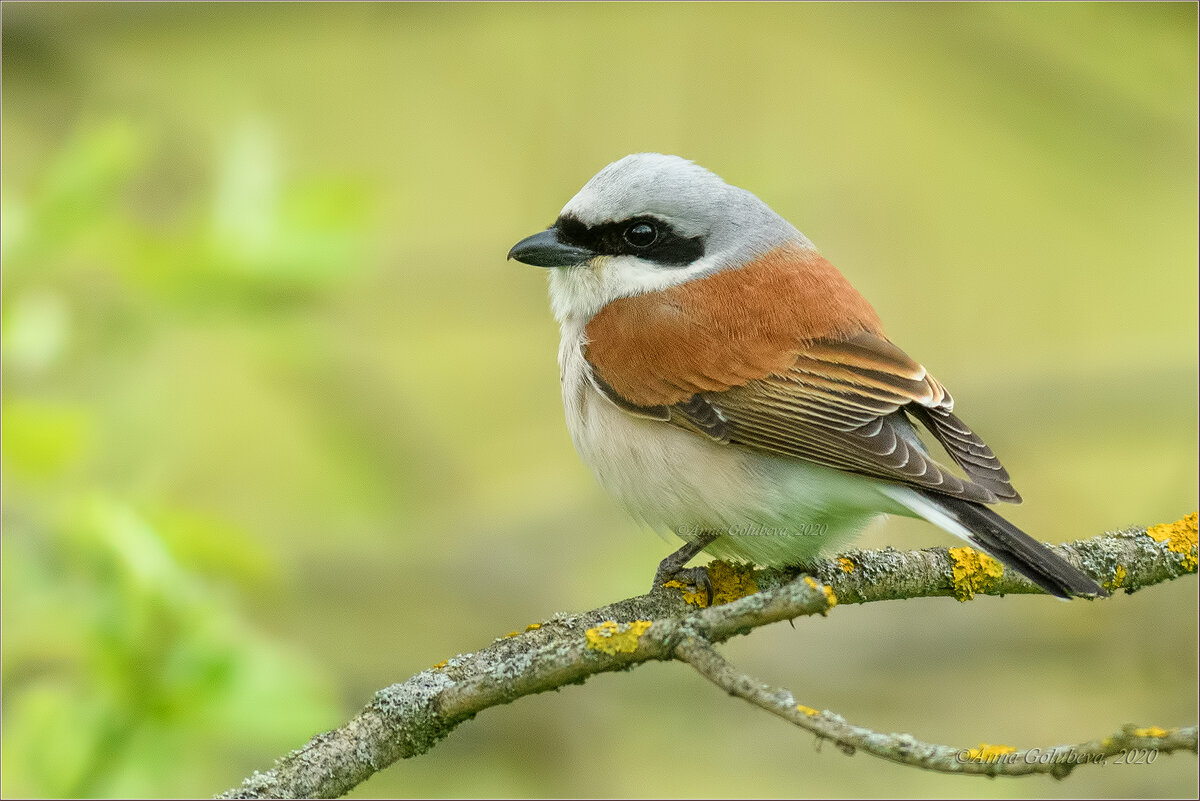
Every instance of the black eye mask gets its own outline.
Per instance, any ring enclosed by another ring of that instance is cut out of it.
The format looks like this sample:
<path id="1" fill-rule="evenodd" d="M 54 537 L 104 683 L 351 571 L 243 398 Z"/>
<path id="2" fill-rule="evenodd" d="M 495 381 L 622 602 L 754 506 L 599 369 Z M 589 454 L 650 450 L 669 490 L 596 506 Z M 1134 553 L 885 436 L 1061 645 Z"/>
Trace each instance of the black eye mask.
<path id="1" fill-rule="evenodd" d="M 683 237 L 664 221 L 653 216 L 643 215 L 621 221 L 588 226 L 572 216 L 559 217 L 554 226 L 561 242 L 589 249 L 600 255 L 632 255 L 665 267 L 678 267 L 690 264 L 703 256 L 705 252 L 704 236 Z"/>

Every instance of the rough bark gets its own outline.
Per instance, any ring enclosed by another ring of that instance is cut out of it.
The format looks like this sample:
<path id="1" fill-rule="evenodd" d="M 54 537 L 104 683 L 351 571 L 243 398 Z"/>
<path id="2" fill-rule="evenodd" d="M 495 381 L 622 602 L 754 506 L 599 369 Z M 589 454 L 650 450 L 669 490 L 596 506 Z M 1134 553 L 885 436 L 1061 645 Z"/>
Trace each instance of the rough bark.
<path id="1" fill-rule="evenodd" d="M 647 661 L 677 659 L 689 663 L 719 687 L 852 752 L 857 750 L 917 768 L 963 774 L 1006 776 L 1045 773 L 1062 778 L 1078 765 L 1099 764 L 1129 749 L 1153 749 L 1158 753 L 1197 751 L 1197 728 L 1164 729 L 1126 725 L 1114 734 L 1092 742 L 1018 751 L 1004 746 L 969 749 L 924 743 L 906 734 L 884 734 L 847 723 L 840 716 L 799 705 L 787 690 L 768 687 L 736 671 L 717 654 L 712 645 L 760 626 L 805 615 L 826 614 L 837 604 L 942 596 L 967 600 L 976 594 L 997 595 L 1042 592 L 1025 579 L 966 547 L 902 552 L 891 550 L 852 552 L 796 570 L 759 570 L 723 563 L 709 565 L 715 603 L 706 609 L 704 594 L 670 584 L 653 592 L 582 613 L 559 615 L 472 653 L 461 654 L 377 693 L 373 702 L 342 727 L 322 734 L 219 798 L 337 797 L 398 759 L 421 755 L 479 711 L 529 695 L 581 682 L 598 673 L 626 669 Z M 1060 546 L 1054 550 L 1111 590 L 1128 592 L 1197 572 L 1196 514 L 1172 524 L 1130 529 Z"/>

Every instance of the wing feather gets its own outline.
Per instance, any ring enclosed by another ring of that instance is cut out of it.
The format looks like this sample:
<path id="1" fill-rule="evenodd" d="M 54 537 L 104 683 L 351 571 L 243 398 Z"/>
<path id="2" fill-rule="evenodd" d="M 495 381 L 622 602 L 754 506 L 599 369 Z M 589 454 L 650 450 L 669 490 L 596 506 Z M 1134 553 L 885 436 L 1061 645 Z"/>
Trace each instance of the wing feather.
<path id="1" fill-rule="evenodd" d="M 738 445 L 982 503 L 1021 500 L 992 450 L 953 413 L 953 398 L 929 372 L 880 335 L 864 332 L 848 338 L 818 340 L 796 348 L 791 365 L 775 373 L 755 375 L 753 365 L 722 365 L 723 376 L 755 376 L 735 385 L 724 379 L 693 374 L 678 383 L 659 375 L 662 385 L 691 389 L 695 394 L 680 403 L 646 408 L 642 416 L 664 420 L 725 444 Z M 925 426 L 967 476 L 965 480 L 933 460 L 920 441 L 908 416 Z M 597 375 L 599 389 L 625 411 L 637 414 L 640 407 L 623 398 Z"/>

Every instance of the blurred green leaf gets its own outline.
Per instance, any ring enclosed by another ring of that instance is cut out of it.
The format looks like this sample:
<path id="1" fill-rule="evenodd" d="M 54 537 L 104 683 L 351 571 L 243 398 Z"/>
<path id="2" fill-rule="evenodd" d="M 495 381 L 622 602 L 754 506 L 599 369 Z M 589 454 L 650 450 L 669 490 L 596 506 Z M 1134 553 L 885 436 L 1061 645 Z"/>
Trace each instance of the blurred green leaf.
<path id="1" fill-rule="evenodd" d="M 142 778 L 189 769 L 188 761 L 199 757 L 198 749 L 269 740 L 286 747 L 298 731 L 330 724 L 337 717 L 326 689 L 306 661 L 246 626 L 213 589 L 177 561 L 155 529 L 129 506 L 98 493 L 82 499 L 61 529 L 42 539 L 28 531 L 6 531 L 4 542 L 5 586 L 10 587 L 8 566 L 22 564 L 43 582 L 54 576 L 53 583 L 35 589 L 66 601 L 22 610 L 22 629 L 54 628 L 57 652 L 50 655 L 23 639 L 6 640 L 5 686 L 18 688 L 17 701 L 6 709 L 4 748 L 6 792 L 75 796 L 145 794 L 155 785 Z M 262 715 L 264 699 L 275 706 L 274 713 Z M 178 745 L 165 751 L 159 747 L 163 738 Z"/>
<path id="2" fill-rule="evenodd" d="M 36 289 L 17 294 L 17 298 L 6 306 L 0 326 L 0 336 L 3 340 L 3 357 L 10 366 L 27 373 L 43 372 L 61 357 L 70 337 L 70 315 L 63 298 L 54 292 Z"/>
<path id="3" fill-rule="evenodd" d="M 5 473 L 11 469 L 19 475 L 44 479 L 61 475 L 65 469 L 79 461 L 91 438 L 93 423 L 89 411 L 84 407 L 28 400 L 13 399 L 3 401 L 0 425 L 4 432 L 2 452 Z"/>

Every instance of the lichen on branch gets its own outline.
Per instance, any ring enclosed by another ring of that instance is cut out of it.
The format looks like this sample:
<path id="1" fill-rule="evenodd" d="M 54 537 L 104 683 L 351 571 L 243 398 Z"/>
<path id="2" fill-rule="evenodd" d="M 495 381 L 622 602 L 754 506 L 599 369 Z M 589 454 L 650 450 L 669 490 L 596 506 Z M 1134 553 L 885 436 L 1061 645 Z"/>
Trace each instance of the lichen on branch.
<path id="1" fill-rule="evenodd" d="M 712 645 L 768 624 L 805 615 L 826 614 L 836 605 L 924 597 L 953 597 L 964 601 L 977 594 L 1041 593 L 1031 582 L 968 549 L 858 551 L 793 570 L 760 570 L 719 562 L 710 566 L 714 603 L 685 587 L 667 587 L 583 613 L 559 615 L 500 638 L 477 652 L 458 655 L 377 693 L 372 703 L 339 729 L 320 734 L 264 772 L 257 772 L 219 798 L 338 797 L 394 761 L 424 754 L 465 721 L 484 709 L 654 660 L 684 660 L 723 689 L 840 746 L 918 768 L 958 774 L 1004 776 L 1043 773 L 1063 777 L 1079 765 L 1096 764 L 1126 748 L 1155 748 L 1160 752 L 1197 751 L 1197 729 L 1130 725 L 1093 742 L 1035 750 L 983 744 L 971 749 L 923 743 L 906 734 L 884 734 L 847 723 L 840 715 L 798 704 L 787 690 L 767 687 L 730 667 Z M 1175 523 L 1135 528 L 1052 548 L 1067 560 L 1108 587 L 1129 592 L 1197 572 L 1197 515 L 1193 513 Z M 1044 759 L 1048 750 L 1064 758 Z"/>

